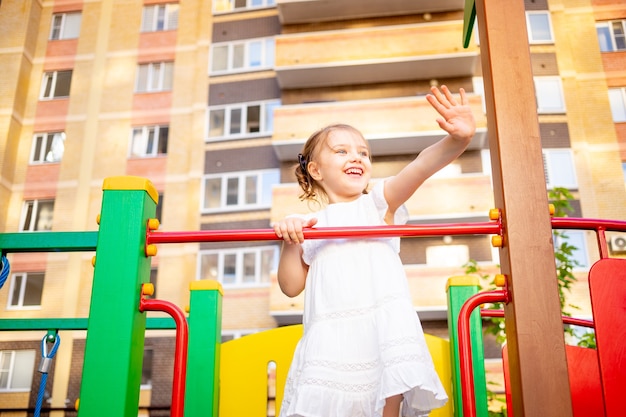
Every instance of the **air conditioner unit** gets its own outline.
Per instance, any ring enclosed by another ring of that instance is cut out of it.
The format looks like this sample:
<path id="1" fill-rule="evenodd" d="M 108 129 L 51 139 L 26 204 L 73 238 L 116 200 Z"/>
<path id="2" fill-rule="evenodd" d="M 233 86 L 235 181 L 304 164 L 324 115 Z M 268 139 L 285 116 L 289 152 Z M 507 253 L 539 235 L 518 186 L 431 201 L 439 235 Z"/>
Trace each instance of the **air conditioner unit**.
<path id="1" fill-rule="evenodd" d="M 613 252 L 626 252 L 626 236 L 620 235 L 615 235 L 617 236 L 612 236 L 610 240 L 611 250 Z"/>

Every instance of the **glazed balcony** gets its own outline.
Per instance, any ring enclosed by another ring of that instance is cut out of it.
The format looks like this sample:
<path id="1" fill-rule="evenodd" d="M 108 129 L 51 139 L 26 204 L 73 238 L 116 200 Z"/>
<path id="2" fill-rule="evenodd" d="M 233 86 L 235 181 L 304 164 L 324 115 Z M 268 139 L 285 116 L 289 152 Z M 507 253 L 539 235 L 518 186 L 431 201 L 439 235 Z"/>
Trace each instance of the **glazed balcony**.
<path id="1" fill-rule="evenodd" d="M 462 43 L 463 24 L 461 20 L 450 21 L 382 27 L 339 30 L 280 35 L 276 37 L 275 69 L 280 87 L 284 89 L 321 87 L 389 82 L 438 79 L 474 76 L 479 59 L 479 49 L 474 43 L 464 49 Z"/>
<path id="2" fill-rule="evenodd" d="M 441 12 L 459 10 L 464 10 L 465 0 L 388 0 L 384 1 L 376 0 L 277 0 L 276 3 L 282 24 L 288 24 L 329 21 L 373 17 Z"/>
<path id="3" fill-rule="evenodd" d="M 398 98 L 291 105 L 282 106 L 274 110 L 274 126 L 272 142 L 279 159 L 285 161 L 294 160 L 307 138 L 316 130 L 328 124 L 339 122 L 350 124 L 358 128 L 369 141 L 374 158 L 378 155 L 416 154 L 445 135 L 434 120 L 439 116 L 423 96 Z M 482 108 L 481 97 L 477 95 L 467 94 L 476 119 L 477 131 L 469 149 L 484 149 L 488 147 L 486 134 L 487 122 Z"/>

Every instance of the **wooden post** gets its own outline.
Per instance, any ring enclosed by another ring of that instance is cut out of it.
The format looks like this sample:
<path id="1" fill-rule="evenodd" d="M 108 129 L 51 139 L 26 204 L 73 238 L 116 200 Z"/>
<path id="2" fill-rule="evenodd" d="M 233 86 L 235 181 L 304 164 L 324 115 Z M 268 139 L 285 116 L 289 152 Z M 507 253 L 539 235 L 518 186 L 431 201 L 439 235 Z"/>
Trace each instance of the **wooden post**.
<path id="1" fill-rule="evenodd" d="M 571 417 L 572 411 L 551 228 L 542 158 L 541 146 L 523 0 L 476 0 L 475 7 L 478 24 L 486 104 L 496 206 L 501 209 L 504 228 L 504 244 L 500 251 L 501 271 L 505 274 L 512 301 L 505 308 L 505 314 L 513 398 L 513 410 L 515 417 Z"/>

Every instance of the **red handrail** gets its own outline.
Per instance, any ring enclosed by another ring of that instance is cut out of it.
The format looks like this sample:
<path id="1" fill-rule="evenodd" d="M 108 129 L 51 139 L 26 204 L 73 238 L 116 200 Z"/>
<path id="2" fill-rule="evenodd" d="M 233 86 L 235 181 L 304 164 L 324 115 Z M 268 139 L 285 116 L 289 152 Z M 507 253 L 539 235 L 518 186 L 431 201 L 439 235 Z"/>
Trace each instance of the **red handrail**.
<path id="1" fill-rule="evenodd" d="M 562 316 L 562 321 L 566 324 L 585 327 L 590 328 L 594 328 L 594 324 L 593 320 L 581 319 L 568 316 Z M 496 309 L 492 310 L 484 309 L 480 311 L 482 317 L 500 318 L 504 317 L 504 311 Z"/>
<path id="2" fill-rule="evenodd" d="M 356 227 L 325 227 L 304 229 L 303 233 L 306 239 L 345 238 L 356 237 L 408 237 L 483 234 L 498 234 L 502 232 L 500 222 L 487 222 L 417 225 L 366 226 Z M 279 240 L 273 229 L 245 229 L 243 230 L 213 230 L 195 231 L 161 232 L 148 230 L 146 236 L 146 244 L 169 243 L 203 242 L 240 241 L 271 240 Z"/>
<path id="3" fill-rule="evenodd" d="M 458 328 L 459 359 L 461 388 L 462 392 L 463 414 L 466 417 L 476 417 L 475 391 L 473 374 L 472 357 L 471 334 L 470 318 L 474 309 L 485 303 L 508 302 L 509 298 L 507 290 L 496 290 L 494 291 L 484 292 L 478 293 L 468 298 L 459 311 Z"/>
<path id="4" fill-rule="evenodd" d="M 141 312 L 148 311 L 161 311 L 170 314 L 175 321 L 176 327 L 175 357 L 174 361 L 172 397 L 170 413 L 171 417 L 183 417 L 184 413 L 184 406 L 187 360 L 187 350 L 189 334 L 188 324 L 185 316 L 183 312 L 179 307 L 172 303 L 164 300 L 147 299 L 142 295 L 140 299 L 139 309 Z"/>

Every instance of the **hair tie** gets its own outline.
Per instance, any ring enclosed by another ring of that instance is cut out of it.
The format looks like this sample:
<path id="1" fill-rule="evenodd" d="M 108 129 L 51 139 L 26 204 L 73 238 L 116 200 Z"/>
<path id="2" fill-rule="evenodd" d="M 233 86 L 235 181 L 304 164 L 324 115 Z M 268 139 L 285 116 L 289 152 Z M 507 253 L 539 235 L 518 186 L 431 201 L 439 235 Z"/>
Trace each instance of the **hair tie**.
<path id="1" fill-rule="evenodd" d="M 305 175 L 308 175 L 307 169 L 307 162 L 303 155 L 302 154 L 298 154 L 298 158 L 299 164 L 301 169 Z"/>

